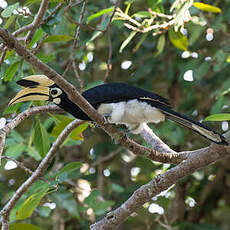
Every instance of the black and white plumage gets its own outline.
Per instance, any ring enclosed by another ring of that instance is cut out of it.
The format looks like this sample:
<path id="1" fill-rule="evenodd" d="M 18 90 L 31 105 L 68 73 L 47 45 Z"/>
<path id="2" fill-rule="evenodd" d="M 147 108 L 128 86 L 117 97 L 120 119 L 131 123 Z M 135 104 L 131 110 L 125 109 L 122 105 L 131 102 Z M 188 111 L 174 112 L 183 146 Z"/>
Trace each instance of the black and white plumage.
<path id="1" fill-rule="evenodd" d="M 227 144 L 223 136 L 199 122 L 193 120 L 182 114 L 172 110 L 170 105 L 166 99 L 158 95 L 148 91 L 122 83 L 110 83 L 97 86 L 85 91 L 82 95 L 100 114 L 106 118 L 109 123 L 116 124 L 123 124 L 127 126 L 132 133 L 137 134 L 141 132 L 144 124 L 147 123 L 158 123 L 163 121 L 167 118 L 191 129 L 209 140 L 218 144 Z M 90 121 L 91 120 L 77 105 L 70 101 L 66 93 L 57 85 L 44 75 L 33 75 L 16 82 L 24 88 L 11 100 L 10 104 L 12 104 L 23 101 L 36 100 L 47 100 L 52 101 L 60 107 L 71 114 L 78 119 Z"/>

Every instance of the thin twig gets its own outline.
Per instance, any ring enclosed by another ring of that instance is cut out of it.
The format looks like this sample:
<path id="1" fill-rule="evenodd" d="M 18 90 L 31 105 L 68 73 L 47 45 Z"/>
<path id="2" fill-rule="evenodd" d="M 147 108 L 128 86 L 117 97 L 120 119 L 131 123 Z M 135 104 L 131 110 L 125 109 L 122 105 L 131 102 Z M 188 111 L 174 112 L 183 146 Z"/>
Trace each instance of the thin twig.
<path id="1" fill-rule="evenodd" d="M 120 148 L 116 149 L 117 150 L 111 152 L 105 156 L 92 163 L 91 167 L 95 167 L 100 164 L 109 160 L 113 158 L 123 150 L 123 148 Z"/>
<path id="2" fill-rule="evenodd" d="M 63 2 L 64 3 L 59 3 L 55 8 L 47 17 L 42 20 L 42 24 L 44 24 L 48 22 L 58 11 L 65 3 Z"/>
<path id="3" fill-rule="evenodd" d="M 20 162 L 13 158 L 5 156 L 3 156 L 0 158 L 12 161 L 15 163 L 16 163 L 16 165 L 22 169 L 27 173 L 31 175 L 33 174 L 33 171 L 25 166 L 24 164 Z M 38 178 L 46 183 L 49 184 L 50 184 L 48 180 L 42 177 Z"/>
<path id="4" fill-rule="evenodd" d="M 86 6 L 87 2 L 88 1 L 84 0 L 83 3 L 78 23 L 79 25 L 77 26 L 75 35 L 74 40 L 72 47 L 72 53 L 71 58 L 72 66 L 75 76 L 77 79 L 80 85 L 81 90 L 82 89 L 84 85 L 84 84 L 77 70 L 76 64 L 75 61 L 75 55 L 77 51 L 78 45 L 78 41 L 80 33 L 80 29 L 84 16 L 86 10 Z"/>
<path id="5" fill-rule="evenodd" d="M 32 27 L 26 37 L 26 43 L 29 43 L 33 36 L 35 32 L 40 25 L 43 17 L 46 12 L 47 8 L 48 8 L 49 0 L 42 0 L 40 7 L 37 14 L 34 19 L 32 23 Z"/>
<path id="6" fill-rule="evenodd" d="M 107 68 L 106 73 L 104 79 L 104 83 L 106 83 L 107 79 L 109 76 L 110 72 L 112 68 L 111 60 L 112 54 L 112 45 L 111 38 L 110 29 L 109 26 L 107 32 L 109 47 L 109 53 L 107 63 Z"/>

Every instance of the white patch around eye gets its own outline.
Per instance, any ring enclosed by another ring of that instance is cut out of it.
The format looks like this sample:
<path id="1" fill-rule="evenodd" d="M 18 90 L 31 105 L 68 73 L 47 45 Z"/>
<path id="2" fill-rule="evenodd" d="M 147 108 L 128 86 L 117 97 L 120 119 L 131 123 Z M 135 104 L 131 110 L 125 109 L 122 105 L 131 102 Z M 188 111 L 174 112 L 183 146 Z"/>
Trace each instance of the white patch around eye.
<path id="1" fill-rule="evenodd" d="M 56 88 L 51 88 L 50 91 L 50 93 L 52 97 L 56 97 L 62 94 L 62 90 L 60 88 L 54 87 Z"/>
<path id="2" fill-rule="evenodd" d="M 60 104 L 61 103 L 61 99 L 59 98 L 54 98 L 53 101 L 55 104 Z"/>

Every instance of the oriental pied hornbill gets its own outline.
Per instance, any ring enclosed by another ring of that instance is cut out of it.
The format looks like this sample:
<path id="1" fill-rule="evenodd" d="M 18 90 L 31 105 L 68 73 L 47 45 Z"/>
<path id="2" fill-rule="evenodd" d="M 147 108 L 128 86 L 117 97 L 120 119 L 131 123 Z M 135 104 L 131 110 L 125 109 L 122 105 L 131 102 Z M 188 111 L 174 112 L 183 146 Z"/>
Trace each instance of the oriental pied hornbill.
<path id="1" fill-rule="evenodd" d="M 111 83 L 100 85 L 85 91 L 82 95 L 98 112 L 106 118 L 109 123 L 118 124 L 125 124 L 132 133 L 137 134 L 141 132 L 144 123 L 158 123 L 165 120 L 165 117 L 191 129 L 209 140 L 218 144 L 229 144 L 225 141 L 224 137 L 208 127 L 181 114 L 172 110 L 171 107 L 166 99 L 158 95 L 148 91 L 122 83 Z M 33 75 L 23 78 L 16 83 L 23 87 L 10 102 L 10 105 L 20 102 L 39 100 L 51 101 L 80 120 L 90 121 L 91 119 L 75 104 L 69 99 L 67 95 L 60 87 L 47 77 L 44 75 Z"/>

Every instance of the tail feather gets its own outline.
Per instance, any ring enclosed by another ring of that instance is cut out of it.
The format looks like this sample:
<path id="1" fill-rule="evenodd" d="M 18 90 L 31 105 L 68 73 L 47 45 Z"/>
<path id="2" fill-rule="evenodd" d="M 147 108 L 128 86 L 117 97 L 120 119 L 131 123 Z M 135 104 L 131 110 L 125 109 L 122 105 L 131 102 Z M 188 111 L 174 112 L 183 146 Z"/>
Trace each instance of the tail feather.
<path id="1" fill-rule="evenodd" d="M 159 109 L 165 114 L 167 118 L 176 122 L 182 125 L 191 129 L 199 134 L 204 137 L 213 142 L 218 143 L 216 144 L 228 145 L 228 144 L 223 136 L 215 131 L 199 122 L 195 121 L 184 115 L 174 111 L 169 108 L 164 108 L 160 106 L 160 107 L 157 108 Z"/>

